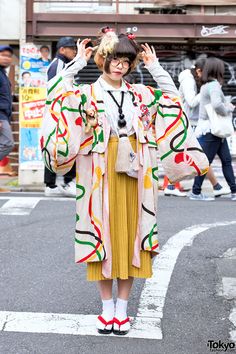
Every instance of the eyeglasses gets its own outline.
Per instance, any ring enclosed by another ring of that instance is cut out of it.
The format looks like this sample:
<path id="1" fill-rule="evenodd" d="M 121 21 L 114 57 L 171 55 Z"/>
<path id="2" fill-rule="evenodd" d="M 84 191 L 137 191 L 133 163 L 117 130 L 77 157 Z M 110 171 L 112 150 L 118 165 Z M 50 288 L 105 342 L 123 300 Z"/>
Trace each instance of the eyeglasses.
<path id="1" fill-rule="evenodd" d="M 131 63 L 130 62 L 129 60 L 125 58 L 125 59 L 118 58 L 114 58 L 110 60 L 112 61 L 110 62 L 113 67 L 117 67 L 120 64 L 122 64 L 122 67 L 126 69 L 128 69 L 129 68 Z"/>

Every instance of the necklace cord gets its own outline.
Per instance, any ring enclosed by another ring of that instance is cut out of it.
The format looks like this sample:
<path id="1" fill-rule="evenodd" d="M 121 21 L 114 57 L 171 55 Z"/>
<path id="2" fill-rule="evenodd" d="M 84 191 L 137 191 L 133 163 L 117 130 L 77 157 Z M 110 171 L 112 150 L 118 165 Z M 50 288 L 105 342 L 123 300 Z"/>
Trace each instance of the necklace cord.
<path id="1" fill-rule="evenodd" d="M 111 91 L 107 90 L 109 91 L 107 91 L 108 93 L 116 104 L 118 108 L 119 117 L 118 122 L 118 124 L 119 128 L 123 128 L 126 127 L 126 122 L 125 117 L 123 113 L 123 108 L 122 110 L 124 99 L 124 91 L 121 91 L 121 103 L 119 104 L 114 96 L 111 92 Z"/>

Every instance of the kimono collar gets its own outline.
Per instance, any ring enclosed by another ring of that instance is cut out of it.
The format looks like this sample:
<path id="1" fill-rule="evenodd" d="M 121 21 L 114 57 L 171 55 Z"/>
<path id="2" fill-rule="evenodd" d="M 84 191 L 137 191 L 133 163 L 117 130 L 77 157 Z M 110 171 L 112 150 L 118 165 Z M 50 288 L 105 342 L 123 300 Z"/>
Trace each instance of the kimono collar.
<path id="1" fill-rule="evenodd" d="M 127 92 L 128 90 L 128 89 L 124 80 L 122 80 L 122 83 L 120 88 L 115 88 L 109 84 L 100 76 L 98 80 L 100 84 L 105 91 L 122 91 Z"/>

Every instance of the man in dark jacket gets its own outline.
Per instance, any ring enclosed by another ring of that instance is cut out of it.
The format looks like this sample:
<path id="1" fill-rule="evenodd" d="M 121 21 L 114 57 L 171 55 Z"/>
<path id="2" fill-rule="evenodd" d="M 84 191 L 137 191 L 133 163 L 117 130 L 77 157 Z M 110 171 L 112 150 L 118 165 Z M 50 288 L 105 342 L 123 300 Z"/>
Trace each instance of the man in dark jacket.
<path id="1" fill-rule="evenodd" d="M 75 197 L 76 193 L 76 185 L 74 181 L 76 174 L 75 163 L 72 168 L 64 177 L 64 185 L 56 185 L 56 174 L 45 167 L 44 182 L 46 184 L 45 193 L 46 196 L 62 196 L 60 195 L 71 197 Z M 72 37 L 61 37 L 57 44 L 57 52 L 56 56 L 50 65 L 47 72 L 48 80 L 52 79 L 52 78 L 64 68 L 66 64 L 73 60 L 76 55 L 77 51 L 77 47 L 75 42 Z"/>
<path id="2" fill-rule="evenodd" d="M 12 62 L 13 52 L 12 47 L 4 45 L 0 45 L 0 160 L 7 156 L 12 150 L 14 146 L 14 142 L 11 128 L 10 123 L 12 111 L 12 98 L 11 85 L 6 73 L 6 69 L 10 66 Z"/>

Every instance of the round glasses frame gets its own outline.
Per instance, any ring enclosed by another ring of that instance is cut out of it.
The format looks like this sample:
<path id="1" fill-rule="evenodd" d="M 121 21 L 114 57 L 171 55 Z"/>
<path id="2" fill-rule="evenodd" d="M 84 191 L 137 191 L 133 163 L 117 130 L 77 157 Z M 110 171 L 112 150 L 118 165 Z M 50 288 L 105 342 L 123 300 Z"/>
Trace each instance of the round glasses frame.
<path id="1" fill-rule="evenodd" d="M 124 69 L 128 69 L 129 68 L 131 64 L 129 60 L 127 59 L 121 60 L 123 59 L 114 58 L 110 60 L 112 61 L 110 62 L 113 67 L 117 67 L 120 64 L 122 64 L 122 66 Z"/>

